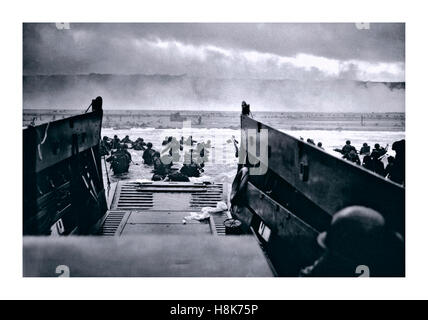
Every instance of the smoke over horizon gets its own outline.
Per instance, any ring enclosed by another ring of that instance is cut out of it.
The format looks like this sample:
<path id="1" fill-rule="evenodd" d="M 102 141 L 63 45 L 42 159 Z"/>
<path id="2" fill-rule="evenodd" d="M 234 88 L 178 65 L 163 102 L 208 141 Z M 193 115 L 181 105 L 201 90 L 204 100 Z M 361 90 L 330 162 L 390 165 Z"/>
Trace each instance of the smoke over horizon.
<path id="1" fill-rule="evenodd" d="M 71 23 L 67 28 L 51 23 L 23 23 L 23 96 L 24 108 L 48 108 L 55 109 L 80 108 L 87 105 L 92 97 L 103 96 L 105 108 L 200 110 L 239 110 L 242 99 L 251 104 L 253 110 L 280 111 L 371 112 L 405 112 L 405 25 L 401 23 L 372 23 L 363 28 L 354 23 Z"/>
<path id="2" fill-rule="evenodd" d="M 23 76 L 23 95 L 24 109 L 69 109 L 84 108 L 93 97 L 103 96 L 105 109 L 152 109 L 193 110 L 239 110 L 241 101 L 244 100 L 251 104 L 253 110 L 266 111 L 308 111 L 331 112 L 405 112 L 405 83 L 389 83 L 348 81 L 344 80 L 324 81 L 275 80 L 257 79 L 217 79 L 185 76 L 155 75 L 118 75 L 93 74 L 85 75 Z"/>

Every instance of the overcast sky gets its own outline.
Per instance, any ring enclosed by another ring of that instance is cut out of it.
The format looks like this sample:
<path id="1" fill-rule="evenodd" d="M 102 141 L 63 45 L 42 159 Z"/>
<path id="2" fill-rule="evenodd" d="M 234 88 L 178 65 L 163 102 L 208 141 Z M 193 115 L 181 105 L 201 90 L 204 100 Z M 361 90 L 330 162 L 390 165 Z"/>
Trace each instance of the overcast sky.
<path id="1" fill-rule="evenodd" d="M 182 74 L 220 78 L 294 79 L 301 80 L 348 79 L 370 81 L 404 81 L 405 37 L 405 24 L 370 24 L 369 29 L 358 27 L 353 23 L 345 24 L 176 24 L 78 24 L 70 23 L 70 29 L 58 29 L 55 24 L 24 24 L 23 43 L 23 74 L 73 74 L 102 73 L 125 74 Z"/>

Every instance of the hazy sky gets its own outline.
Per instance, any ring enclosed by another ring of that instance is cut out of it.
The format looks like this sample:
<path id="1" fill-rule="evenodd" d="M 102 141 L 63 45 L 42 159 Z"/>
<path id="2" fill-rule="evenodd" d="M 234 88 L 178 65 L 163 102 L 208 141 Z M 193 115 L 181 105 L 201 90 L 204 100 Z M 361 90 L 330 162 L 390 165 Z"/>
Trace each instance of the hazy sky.
<path id="1" fill-rule="evenodd" d="M 55 24 L 23 24 L 23 74 L 79 74 L 83 73 L 146 74 L 182 74 L 220 78 L 294 79 L 301 80 L 346 79 L 370 81 L 404 81 L 405 35 L 405 24 L 370 24 L 369 29 L 358 27 L 353 23 L 345 24 L 169 24 L 78 24 L 70 23 L 70 29 L 58 29 Z"/>

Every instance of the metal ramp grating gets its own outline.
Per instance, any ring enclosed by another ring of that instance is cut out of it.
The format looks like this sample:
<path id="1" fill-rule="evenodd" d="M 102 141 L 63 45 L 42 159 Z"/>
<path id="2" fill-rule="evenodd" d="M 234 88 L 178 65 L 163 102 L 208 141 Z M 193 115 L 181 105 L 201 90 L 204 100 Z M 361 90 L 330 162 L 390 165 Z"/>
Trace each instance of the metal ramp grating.
<path id="1" fill-rule="evenodd" d="M 189 221 L 183 224 L 183 219 L 192 212 L 199 212 L 204 207 L 216 207 L 218 202 L 225 200 L 223 184 L 213 184 L 185 182 L 142 182 L 124 181 L 118 183 L 112 200 L 111 209 L 101 229 L 101 235 L 118 235 L 141 234 L 157 232 L 166 232 L 205 233 L 207 228 L 199 226 L 205 224 L 200 222 L 196 223 Z M 222 236 L 226 234 L 223 222 L 231 216 L 227 211 L 220 213 L 212 213 L 209 224 L 211 233 Z"/>
<path id="2" fill-rule="evenodd" d="M 100 235 L 107 236 L 115 236 L 124 219 L 124 217 L 127 212 L 125 211 L 109 211 L 107 214 L 106 218 L 103 223 L 101 228 L 100 229 Z"/>
<path id="3" fill-rule="evenodd" d="M 120 189 L 119 199 L 118 199 L 115 207 L 119 210 L 147 210 L 153 208 L 153 192 L 147 191 L 141 191 L 138 184 L 134 183 L 124 183 Z"/>
<path id="4" fill-rule="evenodd" d="M 217 202 L 224 200 L 223 197 L 223 184 L 207 184 L 206 187 L 206 192 L 191 193 L 192 195 L 190 203 L 190 207 L 194 208 L 211 207 L 216 207 Z"/>
<path id="5" fill-rule="evenodd" d="M 128 181 L 119 183 L 112 201 L 111 209 L 118 210 L 144 211 L 151 210 L 162 211 L 166 210 L 183 211 L 198 211 L 203 207 L 216 207 L 217 203 L 225 200 L 223 184 L 213 184 L 180 182 L 136 182 Z"/>

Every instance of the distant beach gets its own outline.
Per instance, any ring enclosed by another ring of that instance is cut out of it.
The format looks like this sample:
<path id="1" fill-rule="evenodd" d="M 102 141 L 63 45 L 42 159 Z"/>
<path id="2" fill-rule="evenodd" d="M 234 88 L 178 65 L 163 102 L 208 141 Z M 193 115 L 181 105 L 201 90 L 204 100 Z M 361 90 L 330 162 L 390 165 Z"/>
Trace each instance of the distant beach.
<path id="1" fill-rule="evenodd" d="M 297 112 L 261 112 L 253 111 L 252 116 L 258 120 L 275 128 L 285 130 L 323 130 L 346 131 L 383 131 L 396 132 L 405 131 L 405 113 L 351 113 Z M 103 128 L 121 129 L 140 128 L 169 129 L 178 129 L 190 126 L 194 128 L 215 128 L 240 129 L 240 111 L 198 111 L 138 110 L 104 110 Z M 83 110 L 60 110 L 38 109 L 23 109 L 23 126 L 27 126 L 33 122 L 37 124 L 68 117 L 72 115 L 83 113 Z"/>

